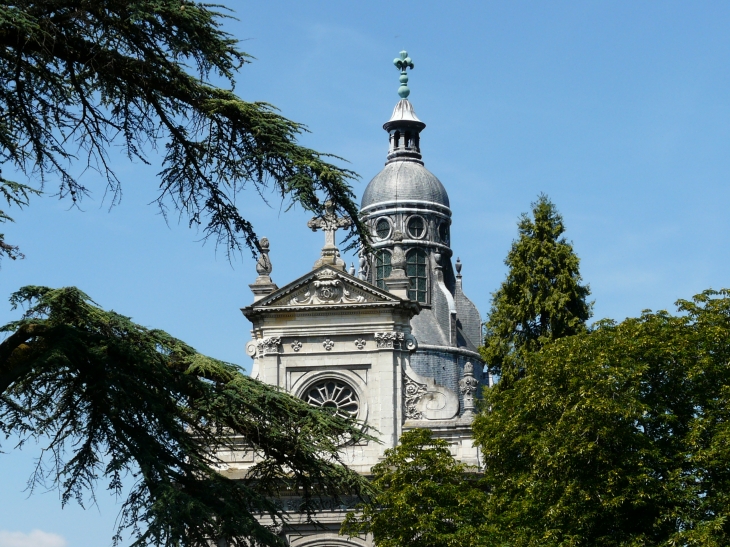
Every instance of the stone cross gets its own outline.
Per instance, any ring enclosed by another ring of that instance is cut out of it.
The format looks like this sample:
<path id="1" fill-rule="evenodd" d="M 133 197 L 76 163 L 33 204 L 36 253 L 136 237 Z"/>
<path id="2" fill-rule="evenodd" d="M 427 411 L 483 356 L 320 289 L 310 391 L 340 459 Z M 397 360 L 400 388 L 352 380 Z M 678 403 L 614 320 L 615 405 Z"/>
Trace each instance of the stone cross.
<path id="1" fill-rule="evenodd" d="M 339 251 L 335 244 L 335 232 L 340 228 L 347 228 L 351 227 L 353 223 L 350 218 L 338 217 L 334 211 L 334 204 L 329 200 L 324 203 L 325 211 L 324 215 L 313 218 L 306 224 L 313 231 L 322 230 L 325 234 L 325 244 L 323 248 L 321 257 L 315 264 L 315 268 L 325 264 L 339 266 L 344 270 L 344 262 L 339 257 Z"/>

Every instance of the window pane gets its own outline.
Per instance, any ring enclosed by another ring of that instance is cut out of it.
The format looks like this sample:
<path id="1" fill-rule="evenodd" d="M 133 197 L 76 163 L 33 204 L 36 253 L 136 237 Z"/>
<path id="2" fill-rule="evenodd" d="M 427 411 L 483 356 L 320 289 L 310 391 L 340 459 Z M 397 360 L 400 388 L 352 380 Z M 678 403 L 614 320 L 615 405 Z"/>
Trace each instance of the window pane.
<path id="1" fill-rule="evenodd" d="M 377 236 L 381 239 L 385 239 L 389 235 L 390 231 L 390 224 L 385 218 L 378 220 L 376 227 L 376 232 Z"/>
<path id="2" fill-rule="evenodd" d="M 411 236 L 415 238 L 419 238 L 423 235 L 425 231 L 423 218 L 419 217 L 414 217 L 409 220 L 408 225 L 408 230 Z"/>
<path id="3" fill-rule="evenodd" d="M 421 249 L 412 249 L 407 256 L 406 274 L 409 279 L 409 298 L 423 303 L 427 302 L 428 274 L 426 267 L 427 254 Z M 409 222 L 409 229 L 412 223 Z"/>

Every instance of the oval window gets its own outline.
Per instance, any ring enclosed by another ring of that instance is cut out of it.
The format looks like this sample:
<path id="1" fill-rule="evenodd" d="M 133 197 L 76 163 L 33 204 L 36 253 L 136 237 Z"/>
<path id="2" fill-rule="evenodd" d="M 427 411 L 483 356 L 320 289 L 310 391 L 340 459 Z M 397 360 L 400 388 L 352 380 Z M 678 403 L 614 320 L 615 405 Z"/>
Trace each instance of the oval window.
<path id="1" fill-rule="evenodd" d="M 414 216 L 409 219 L 408 224 L 408 231 L 411 236 L 416 239 L 422 238 L 425 234 L 426 229 L 425 226 L 425 222 L 423 218 L 418 216 Z"/>
<path id="2" fill-rule="evenodd" d="M 447 244 L 449 243 L 449 227 L 446 222 L 442 222 L 439 226 L 438 230 L 439 234 L 439 238 L 442 243 Z"/>
<path id="3" fill-rule="evenodd" d="M 382 218 L 377 221 L 376 226 L 376 233 L 377 237 L 381 239 L 385 239 L 389 236 L 390 232 L 390 224 L 387 219 Z"/>

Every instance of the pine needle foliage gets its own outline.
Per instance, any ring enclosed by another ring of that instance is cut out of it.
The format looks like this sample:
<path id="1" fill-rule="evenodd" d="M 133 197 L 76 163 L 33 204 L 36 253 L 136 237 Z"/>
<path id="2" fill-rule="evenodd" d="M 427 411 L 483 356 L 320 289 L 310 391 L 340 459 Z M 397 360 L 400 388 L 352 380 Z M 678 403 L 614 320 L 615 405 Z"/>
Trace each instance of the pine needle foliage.
<path id="1" fill-rule="evenodd" d="M 31 195 L 39 195 L 40 192 L 26 185 L 15 182 L 4 180 L 0 173 L 0 201 L 5 201 L 8 206 L 16 206 L 21 208 L 29 204 L 29 199 Z M 4 256 L 13 260 L 25 258 L 18 246 L 6 243 L 4 234 L 0 234 L 0 261 Z M 13 222 L 12 218 L 2 210 L 0 210 L 0 223 Z"/>
<path id="2" fill-rule="evenodd" d="M 722 547 L 730 543 L 730 290 L 706 291 L 690 301 L 677 301 L 679 315 L 649 311 L 620 323 L 601 321 L 592 331 L 546 343 L 540 352 L 526 354 L 527 365 L 522 379 L 485 390 L 484 411 L 474 420 L 474 434 L 484 456 L 485 478 L 490 488 L 487 510 L 497 540 L 514 547 Z"/>
<path id="3" fill-rule="evenodd" d="M 474 469 L 454 459 L 446 440 L 434 438 L 429 429 L 413 429 L 402 434 L 398 447 L 386 450 L 384 460 L 372 468 L 374 486 L 377 492 L 369 500 L 348 514 L 340 534 L 352 536 L 371 534 L 376 547 L 468 547 L 486 545 L 485 538 L 489 536 L 484 515 L 486 495 L 481 489 Z"/>
<path id="4" fill-rule="evenodd" d="M 581 284 L 578 259 L 571 244 L 562 235 L 565 229 L 562 217 L 546 195 L 542 194 L 532 205 L 532 218 L 524 213 L 518 223 L 519 237 L 512 245 L 505 262 L 509 269 L 506 279 L 492 297 L 492 304 L 485 327 L 486 334 L 481 353 L 493 374 L 503 375 L 508 364 L 517 361 L 521 352 L 533 352 L 552 340 L 586 331 L 586 321 L 592 316 L 592 304 L 586 300 L 590 293 L 589 286 Z"/>
<path id="5" fill-rule="evenodd" d="M 0 345 L 0 430 L 6 436 L 44 443 L 43 458 L 30 485 L 60 488 L 63 505 L 74 499 L 83 505 L 101 479 L 118 496 L 127 483 L 128 496 L 122 507 L 115 544 L 128 532 L 136 546 L 151 545 L 205 547 L 222 537 L 231 545 L 283 545 L 282 539 L 255 518 L 267 514 L 279 523 L 284 516 L 274 499 L 283 492 L 297 492 L 302 498 L 302 511 L 311 518 L 320 496 L 356 495 L 370 491 L 366 481 L 343 466 L 338 448 L 346 438 L 355 441 L 369 439 L 360 425 L 317 408 L 242 374 L 236 366 L 198 354 L 192 347 L 162 331 L 147 329 L 112 311 L 105 311 L 77 288 L 53 289 L 28 285 L 12 295 L 11 304 L 28 306 L 22 318 L 0 328 L 0 332 L 10 333 Z M 261 459 L 244 480 L 231 480 L 218 472 L 218 452 L 235 449 L 255 450 Z"/>
<path id="6" fill-rule="evenodd" d="M 171 209 L 231 252 L 247 247 L 254 251 L 258 242 L 253 227 L 238 208 L 247 202 L 238 195 L 249 185 L 263 198 L 267 189 L 315 214 L 324 214 L 323 198 L 332 200 L 337 210 L 356 222 L 351 234 L 368 239 L 349 183 L 357 175 L 328 161 L 338 158 L 297 145 L 297 138 L 307 127 L 282 117 L 270 103 L 244 101 L 232 91 L 236 72 L 252 59 L 221 26 L 230 13 L 218 5 L 185 0 L 20 0 L 0 5 L 0 160 L 44 184 L 52 174 L 59 195 L 75 203 L 90 191 L 76 177 L 74 167 L 96 170 L 103 176 L 113 205 L 121 198 L 122 182 L 110 167 L 109 148 L 118 144 L 130 159 L 148 162 L 145 150 L 162 148 L 158 203 L 165 216 Z M 229 83 L 230 90 L 211 84 L 214 77 Z M 10 183 L 0 175 L 0 183 Z"/>

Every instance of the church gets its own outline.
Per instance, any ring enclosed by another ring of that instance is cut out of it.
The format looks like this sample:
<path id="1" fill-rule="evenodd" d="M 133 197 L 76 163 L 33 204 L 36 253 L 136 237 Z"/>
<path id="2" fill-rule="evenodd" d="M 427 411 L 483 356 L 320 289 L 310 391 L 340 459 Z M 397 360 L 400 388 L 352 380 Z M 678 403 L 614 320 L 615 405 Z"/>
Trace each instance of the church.
<path id="1" fill-rule="evenodd" d="M 452 216 L 447 189 L 425 166 L 420 144 L 426 124 L 419 119 L 409 99 L 407 69 L 414 65 L 405 51 L 393 62 L 400 71 L 399 101 L 384 126 L 388 141 L 385 167 L 371 179 L 362 196 L 359 214 L 372 233 L 372 253 L 360 252 L 358 268 L 347 268 L 336 246 L 336 230 L 349 227 L 351 220 L 337 217 L 329 204 L 324 215 L 310 220 L 308 228 L 324 232 L 325 244 L 312 266 L 302 265 L 303 275 L 281 287 L 272 281 L 268 239 L 262 238 L 256 280 L 250 285 L 254 301 L 241 310 L 251 325 L 251 338 L 245 350 L 253 360 L 252 376 L 283 389 L 313 405 L 327 407 L 365 423 L 380 441 L 342 446 L 348 467 L 364 475 L 382 459 L 384 451 L 397 445 L 400 434 L 412 428 L 427 428 L 450 444 L 453 455 L 469 465 L 479 466 L 479 453 L 470 436 L 478 389 L 489 381 L 477 348 L 481 341 L 481 314 L 462 290 L 462 265 L 451 248 L 450 231 Z M 291 547 L 370 546 L 370 538 L 347 538 L 337 534 L 348 507 L 323 507 L 317 528 L 294 519 L 281 532 Z M 239 478 L 255 460 L 255 454 L 243 451 L 224 454 L 225 475 Z"/>

